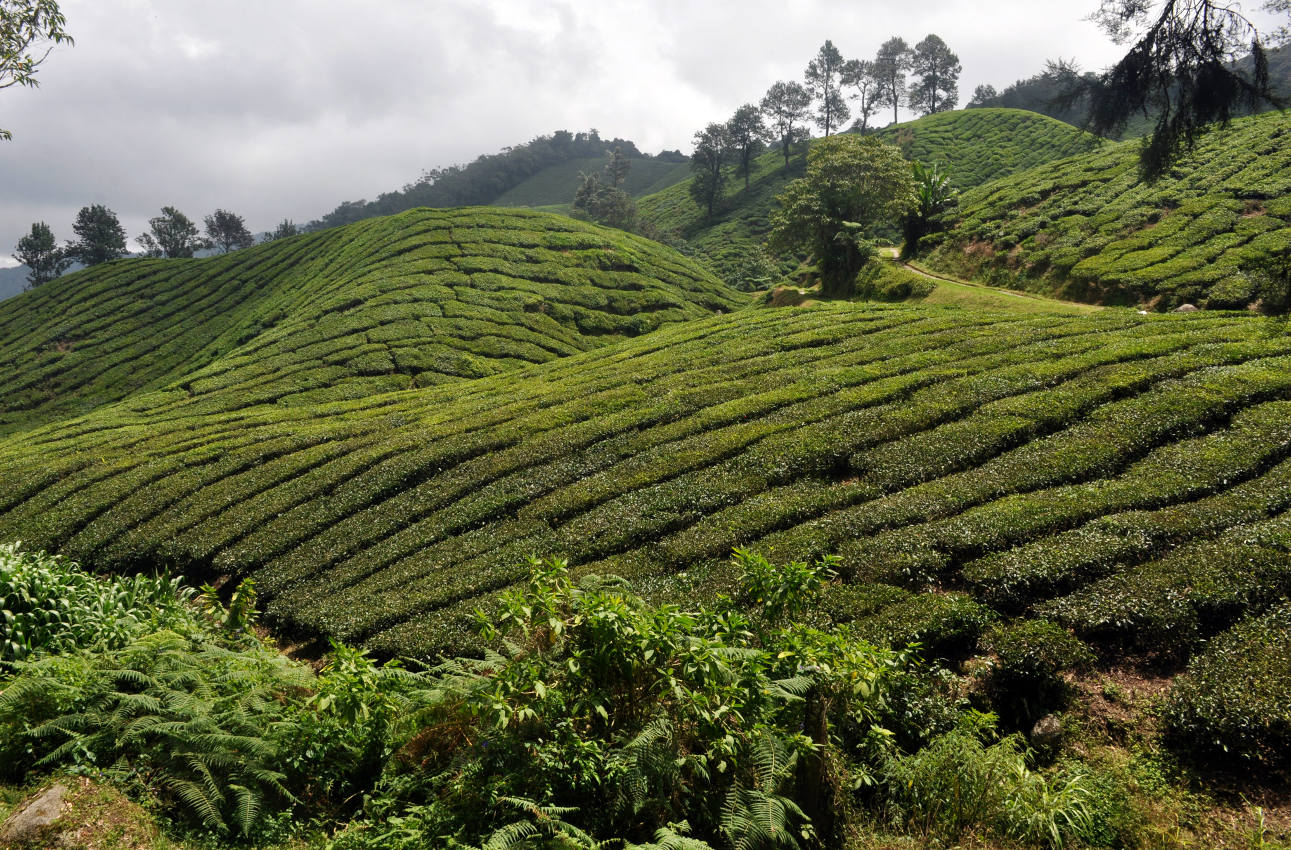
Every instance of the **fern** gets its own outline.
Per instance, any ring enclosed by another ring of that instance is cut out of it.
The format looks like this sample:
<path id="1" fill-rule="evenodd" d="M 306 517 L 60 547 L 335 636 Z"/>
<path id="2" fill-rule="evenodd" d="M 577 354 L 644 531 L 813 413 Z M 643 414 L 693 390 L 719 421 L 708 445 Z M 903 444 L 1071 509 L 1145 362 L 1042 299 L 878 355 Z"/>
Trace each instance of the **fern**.
<path id="1" fill-rule="evenodd" d="M 778 793 L 792 774 L 797 763 L 797 751 L 790 743 L 773 734 L 764 734 L 758 738 L 747 760 L 748 774 L 733 786 L 727 794 L 722 813 L 721 830 L 736 850 L 766 850 L 770 848 L 799 848 L 798 838 L 811 835 L 810 820 L 793 800 Z"/>

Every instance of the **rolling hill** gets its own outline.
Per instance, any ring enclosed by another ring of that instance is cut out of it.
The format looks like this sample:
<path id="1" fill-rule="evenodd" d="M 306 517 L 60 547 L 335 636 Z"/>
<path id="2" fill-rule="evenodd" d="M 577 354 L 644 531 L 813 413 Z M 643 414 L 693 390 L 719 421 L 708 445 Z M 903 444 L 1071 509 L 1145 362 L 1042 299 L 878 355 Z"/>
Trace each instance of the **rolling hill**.
<path id="1" fill-rule="evenodd" d="M 900 147 L 907 157 L 946 168 L 956 186 L 964 189 L 1024 170 L 1044 162 L 1095 148 L 1101 143 L 1094 137 L 1065 123 L 1038 114 L 1012 109 L 977 109 L 936 114 L 878 131 L 879 137 Z M 790 180 L 802 175 L 802 156 L 796 156 L 787 172 L 780 151 L 772 149 L 754 160 L 749 188 L 744 190 L 742 178 L 732 175 L 726 204 L 710 223 L 689 195 L 689 179 L 639 200 L 640 216 L 664 233 L 674 233 L 691 245 L 728 282 L 738 283 L 748 254 L 757 251 L 770 227 L 770 216 L 776 207 L 774 199 Z"/>
<path id="2" fill-rule="evenodd" d="M 262 405 L 225 413 L 144 396 L 0 440 L 0 537 L 60 551 L 98 569 L 120 571 L 164 565 L 201 578 L 223 573 L 254 577 L 277 624 L 290 634 L 329 634 L 388 653 L 422 653 L 468 645 L 471 609 L 526 575 L 527 555 L 567 555 L 581 570 L 624 574 L 658 598 L 704 599 L 729 587 L 731 546 L 752 546 L 781 561 L 838 552 L 847 584 L 831 589 L 824 611 L 885 643 L 919 639 L 933 653 L 967 645 L 992 620 L 1042 615 L 1098 646 L 1187 654 L 1250 614 L 1272 610 L 1291 586 L 1291 336 L 1271 336 L 1254 316 L 1142 317 L 1118 310 L 1080 317 L 843 304 L 796 310 L 745 311 L 666 327 L 648 336 L 475 380 L 324 405 Z"/>
<path id="3" fill-rule="evenodd" d="M 544 213 L 493 209 L 421 210 L 271 243 L 217 257 L 188 260 L 121 260 L 69 275 L 9 301 L 0 321 L 0 432 L 89 410 L 145 390 L 161 390 L 169 402 L 215 410 L 362 397 L 373 393 L 471 378 L 563 356 L 743 303 L 723 285 L 675 253 L 647 240 Z"/>
<path id="4" fill-rule="evenodd" d="M 941 269 L 1034 292 L 1093 302 L 1129 304 L 1144 303 L 1166 309 L 1188 301 L 1203 306 L 1241 308 L 1254 298 L 1243 270 L 1291 247 L 1291 115 L 1271 113 L 1234 121 L 1230 128 L 1213 130 L 1202 138 L 1193 153 L 1153 186 L 1137 180 L 1137 142 L 1124 142 L 1095 152 L 1052 162 L 966 192 L 961 199 L 960 221 L 930 261 Z"/>

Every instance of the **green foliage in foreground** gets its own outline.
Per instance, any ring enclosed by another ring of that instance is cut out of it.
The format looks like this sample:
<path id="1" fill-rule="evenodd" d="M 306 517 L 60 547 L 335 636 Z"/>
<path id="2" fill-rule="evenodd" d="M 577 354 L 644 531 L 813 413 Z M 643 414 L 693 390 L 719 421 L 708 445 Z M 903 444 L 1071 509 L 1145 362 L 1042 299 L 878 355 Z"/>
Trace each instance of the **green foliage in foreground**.
<path id="1" fill-rule="evenodd" d="M 38 553 L 23 552 L 15 543 L 0 546 L 0 663 L 25 660 L 35 654 L 58 654 L 81 648 L 119 648 L 134 634 L 173 627 L 189 618 L 179 581 L 138 575 L 104 583 L 68 561 Z"/>
<path id="2" fill-rule="evenodd" d="M 360 799 L 366 811 L 329 844 L 333 849 L 437 847 L 836 848 L 856 829 L 889 828 L 925 836 L 1008 835 L 1030 845 L 1059 847 L 1104 827 L 1088 806 L 1091 787 L 1079 771 L 1045 776 L 1028 769 L 1016 739 L 996 740 L 990 720 L 925 687 L 929 671 L 905 653 L 877 648 L 840 627 L 827 632 L 796 624 L 833 577 L 832 561 L 775 565 L 752 553 L 736 552 L 740 594 L 707 607 L 649 606 L 623 580 L 586 577 L 575 584 L 563 561 L 532 562 L 530 579 L 480 620 L 485 656 L 455 659 L 423 673 L 374 664 L 361 653 L 338 644 L 317 675 L 244 632 L 230 632 L 197 611 L 174 630 L 135 631 L 122 647 L 80 647 L 18 663 L 0 681 L 0 755 L 11 779 L 52 768 L 105 776 L 149 797 L 170 817 L 195 823 L 225 840 L 262 841 L 345 824 Z M 134 608 L 142 622 L 154 603 Z"/>
<path id="3" fill-rule="evenodd" d="M 1127 304 L 1142 302 L 1166 309 L 1185 302 L 1221 308 L 1244 307 L 1260 296 L 1249 274 L 1291 245 L 1291 116 L 1273 113 L 1234 121 L 1230 128 L 1206 133 L 1193 151 L 1152 186 L 1138 181 L 1138 143 L 1111 145 L 1093 153 L 1052 162 L 964 193 L 960 200 L 960 221 L 931 260 L 943 268 L 1005 285 L 1077 300 Z"/>
<path id="4" fill-rule="evenodd" d="M 650 240 L 548 214 L 496 209 L 422 210 L 290 238 L 216 257 L 185 260 L 120 260 L 75 273 L 7 302 L 0 328 L 0 432 L 88 410 L 142 390 L 158 389 L 174 400 L 200 400 L 225 411 L 257 404 L 339 400 L 480 376 L 553 359 L 741 304 L 739 297 L 693 263 Z"/>

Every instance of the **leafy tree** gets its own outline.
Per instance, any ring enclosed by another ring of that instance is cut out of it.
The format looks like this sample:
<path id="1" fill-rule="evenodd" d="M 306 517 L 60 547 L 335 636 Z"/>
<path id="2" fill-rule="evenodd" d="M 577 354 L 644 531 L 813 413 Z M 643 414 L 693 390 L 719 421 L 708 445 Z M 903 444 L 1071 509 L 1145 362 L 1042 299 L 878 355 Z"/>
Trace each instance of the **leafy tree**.
<path id="1" fill-rule="evenodd" d="M 874 62 L 875 75 L 881 81 L 878 106 L 891 106 L 893 110 L 893 123 L 897 123 L 899 107 L 907 102 L 907 88 L 906 75 L 911 66 L 911 51 L 907 43 L 901 37 L 892 37 L 881 46 Z"/>
<path id="2" fill-rule="evenodd" d="M 977 108 L 986 106 L 998 97 L 998 93 L 993 85 L 985 84 L 983 85 L 978 85 L 974 90 L 972 97 L 968 103 L 966 108 Z"/>
<path id="3" fill-rule="evenodd" d="M 62 274 L 73 261 L 66 256 L 64 251 L 58 248 L 52 231 L 45 222 L 33 223 L 29 234 L 19 239 L 13 257 L 28 267 L 28 288 L 36 287 L 52 280 Z"/>
<path id="4" fill-rule="evenodd" d="M 208 247 L 208 243 L 200 237 L 198 229 L 194 223 L 174 207 L 166 206 L 162 208 L 162 214 L 149 220 L 150 232 L 141 235 L 136 239 L 148 255 L 153 257 L 182 258 L 192 257 L 195 251 Z"/>
<path id="5" fill-rule="evenodd" d="M 744 179 L 746 189 L 748 188 L 751 161 L 753 154 L 759 150 L 768 131 L 758 107 L 751 104 L 746 104 L 738 109 L 727 123 L 726 128 L 734 154 L 738 160 Z"/>
<path id="6" fill-rule="evenodd" d="M 816 258 L 823 294 L 828 297 L 848 297 L 854 293 L 857 274 L 873 258 L 874 250 L 867 237 L 873 227 L 896 221 L 916 204 L 915 189 L 910 167 L 896 148 L 870 136 L 847 135 L 821 141 L 810 149 L 806 179 L 795 180 L 778 198 L 782 208 L 773 216 L 769 243 L 774 250 L 809 252 Z"/>
<path id="7" fill-rule="evenodd" d="M 630 173 L 631 167 L 631 162 L 623 150 L 621 145 L 616 145 L 610 155 L 605 167 L 606 175 L 609 179 L 611 185 L 616 188 L 622 189 Z"/>
<path id="8" fill-rule="evenodd" d="M 694 174 L 690 187 L 691 196 L 698 204 L 706 209 L 708 217 L 712 217 L 717 203 L 720 199 L 725 181 L 724 166 L 730 157 L 731 143 L 726 126 L 722 124 L 712 123 L 694 135 L 695 147 L 691 160 L 691 169 Z"/>
<path id="9" fill-rule="evenodd" d="M 826 40 L 815 57 L 809 63 L 804 75 L 805 84 L 814 101 L 818 102 L 815 121 L 827 137 L 850 117 L 850 110 L 842 94 L 841 79 L 845 62 L 841 54 L 830 40 Z"/>
<path id="10" fill-rule="evenodd" d="M 868 128 L 868 121 L 877 112 L 879 105 L 880 90 L 882 82 L 876 74 L 876 67 L 874 61 L 853 59 L 846 62 L 842 68 L 841 85 L 855 89 L 851 97 L 856 106 L 859 129 L 864 133 Z"/>
<path id="11" fill-rule="evenodd" d="M 1119 132 L 1133 115 L 1155 113 L 1156 122 L 1140 153 L 1140 172 L 1150 182 L 1163 174 L 1178 157 L 1191 148 L 1209 123 L 1227 124 L 1236 112 L 1256 109 L 1263 103 L 1280 104 L 1271 89 L 1266 55 L 1258 31 L 1236 6 L 1223 0 L 1103 0 L 1093 17 L 1117 44 L 1132 43 L 1128 52 L 1114 67 L 1069 93 L 1069 97 L 1089 96 L 1090 105 L 1089 127 L 1102 136 Z M 1250 47 L 1253 71 L 1248 75 L 1237 68 L 1235 62 Z M 1275 0 L 1267 7 L 1274 11 L 1284 11 L 1285 0 Z"/>
<path id="12" fill-rule="evenodd" d="M 930 34 L 916 45 L 911 56 L 911 69 L 917 78 L 909 94 L 910 106 L 925 115 L 954 109 L 958 101 L 958 79 L 962 69 L 960 61 L 940 37 L 934 34 Z"/>
<path id="13" fill-rule="evenodd" d="M 802 86 L 795 82 L 778 81 L 772 85 L 761 100 L 760 107 L 769 125 L 769 130 L 781 144 L 785 162 L 785 169 L 789 168 L 791 143 L 796 140 L 801 129 L 796 126 L 807 118 L 811 102 L 810 93 Z"/>
<path id="14" fill-rule="evenodd" d="M 605 181 L 613 181 L 612 162 L 607 165 L 604 180 L 599 172 L 580 173 L 580 185 L 576 191 L 573 206 L 574 210 L 592 221 L 625 230 L 631 230 L 635 228 L 637 212 L 635 204 L 628 192 Z"/>
<path id="15" fill-rule="evenodd" d="M 602 172 L 580 173 L 580 185 L 576 191 L 573 206 L 575 210 L 593 221 L 623 230 L 635 230 L 637 223 L 637 212 L 635 203 L 629 194 L 622 188 L 630 173 L 631 163 L 620 147 L 616 147 L 609 157 Z"/>
<path id="16" fill-rule="evenodd" d="M 263 241 L 268 242 L 297 235 L 300 231 L 296 224 L 292 220 L 284 218 L 271 233 L 267 234 Z"/>
<path id="17" fill-rule="evenodd" d="M 36 77 L 38 66 L 42 64 L 57 44 L 74 44 L 73 38 L 64 31 L 66 21 L 55 0 L 0 0 L 0 90 L 14 86 L 35 87 L 40 84 Z M 12 139 L 11 131 L 0 129 L 0 140 Z"/>
<path id="18" fill-rule="evenodd" d="M 206 216 L 204 220 L 205 230 L 210 242 L 225 253 L 238 249 L 249 247 L 254 243 L 254 238 L 245 225 L 243 217 L 225 210 L 218 209 L 214 214 Z"/>
<path id="19" fill-rule="evenodd" d="M 126 252 L 126 241 L 125 232 L 114 212 L 100 204 L 93 204 L 79 209 L 73 228 L 77 239 L 66 246 L 67 255 L 87 266 L 91 266 L 121 258 Z"/>
<path id="20" fill-rule="evenodd" d="M 901 256 L 906 259 L 918 253 L 920 240 L 942 226 L 941 216 L 956 203 L 957 190 L 952 186 L 949 178 L 935 162 L 929 167 L 915 160 L 912 164 L 912 171 L 915 182 L 916 205 L 904 218 L 904 243 Z"/>

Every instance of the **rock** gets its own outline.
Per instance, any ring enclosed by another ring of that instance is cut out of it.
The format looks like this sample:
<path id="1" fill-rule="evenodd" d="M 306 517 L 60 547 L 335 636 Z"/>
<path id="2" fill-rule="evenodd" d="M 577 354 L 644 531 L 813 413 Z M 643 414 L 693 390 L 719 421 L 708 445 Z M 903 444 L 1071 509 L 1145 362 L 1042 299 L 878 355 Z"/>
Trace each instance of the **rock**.
<path id="1" fill-rule="evenodd" d="M 1029 736 L 1033 747 L 1044 750 L 1056 750 L 1061 741 L 1063 732 L 1061 722 L 1055 714 L 1048 714 L 1035 723 Z"/>
<path id="2" fill-rule="evenodd" d="M 39 794 L 15 812 L 0 828 L 0 847 L 49 846 L 47 834 L 63 812 L 65 798 L 69 793 L 69 789 L 59 782 Z"/>
<path id="3" fill-rule="evenodd" d="M 1197 311 L 1201 308 L 1189 303 L 1186 303 L 1174 309 L 1172 312 L 1177 313 L 1188 313 Z"/>

